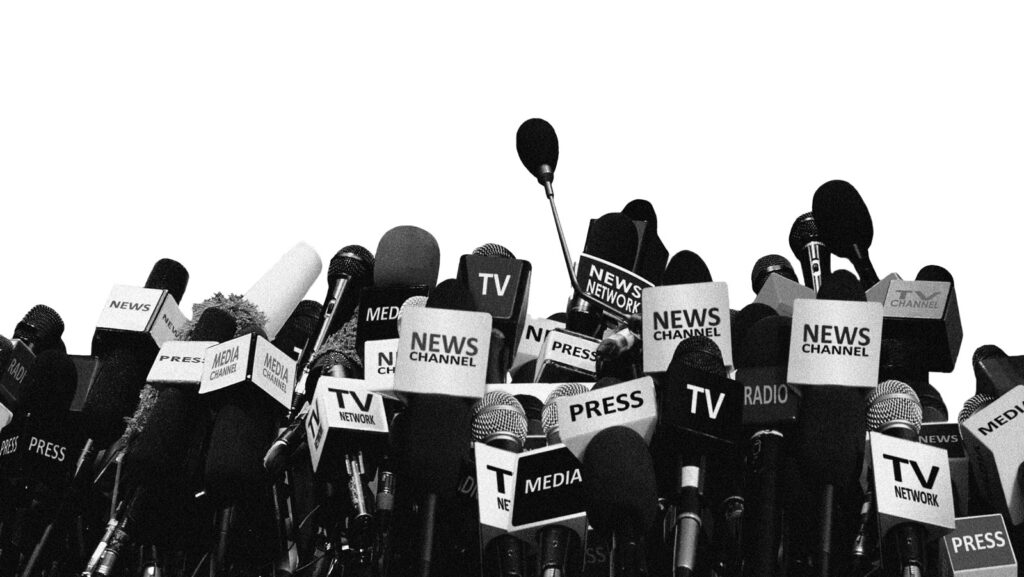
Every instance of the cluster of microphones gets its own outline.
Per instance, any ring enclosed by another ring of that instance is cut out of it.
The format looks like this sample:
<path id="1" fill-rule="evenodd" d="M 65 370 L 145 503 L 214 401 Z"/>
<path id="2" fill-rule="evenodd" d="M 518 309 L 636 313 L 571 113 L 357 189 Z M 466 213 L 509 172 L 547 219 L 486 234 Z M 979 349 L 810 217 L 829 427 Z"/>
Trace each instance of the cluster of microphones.
<path id="1" fill-rule="evenodd" d="M 640 199 L 590 222 L 583 253 L 571 258 L 553 198 L 558 142 L 550 123 L 531 118 L 517 132 L 518 157 L 547 193 L 570 282 L 566 310 L 545 318 L 528 315 L 532 265 L 499 244 L 486 244 L 461 257 L 455 277 L 439 281 L 439 247 L 430 232 L 403 225 L 386 232 L 374 251 L 346 245 L 330 260 L 323 302 L 302 300 L 321 273 L 321 259 L 307 244 L 297 244 L 242 294 L 217 293 L 193 306 L 191 319 L 179 309 L 190 275 L 170 258 L 157 261 L 143 287 L 116 285 L 102 304 L 89 355 L 67 354 L 60 315 L 42 304 L 32 308 L 0 347 L 0 576 L 193 576 L 784 577 L 1015 575 L 1024 519 L 1024 359 L 987 344 L 973 354 L 978 389 L 953 424 L 928 374 L 954 369 L 963 337 L 953 277 L 941 266 L 924 266 L 913 280 L 876 274 L 867 253 L 873 238 L 872 219 L 859 193 L 846 181 L 828 181 L 815 192 L 811 211 L 796 217 L 788 240 L 801 272 L 776 253 L 757 260 L 751 273 L 754 301 L 737 309 L 698 254 L 685 250 L 668 257 L 651 203 Z M 831 257 L 847 259 L 856 273 L 832 269 Z"/>

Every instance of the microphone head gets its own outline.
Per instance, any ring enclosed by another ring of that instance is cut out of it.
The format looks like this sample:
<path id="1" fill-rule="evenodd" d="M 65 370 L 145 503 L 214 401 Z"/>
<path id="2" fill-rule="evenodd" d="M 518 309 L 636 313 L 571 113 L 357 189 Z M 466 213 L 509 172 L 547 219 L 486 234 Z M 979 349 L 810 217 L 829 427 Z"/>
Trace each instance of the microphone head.
<path id="1" fill-rule="evenodd" d="M 821 242 L 821 236 L 816 223 L 813 212 L 809 212 L 798 216 L 791 228 L 789 239 L 790 248 L 794 254 L 799 258 L 805 247 L 809 244 L 815 242 Z"/>
<path id="2" fill-rule="evenodd" d="M 380 287 L 425 285 L 433 289 L 437 282 L 440 258 L 439 248 L 436 240 L 429 232 L 414 226 L 405 225 L 392 228 L 383 235 L 377 247 L 373 275 L 374 286 Z"/>
<path id="3" fill-rule="evenodd" d="M 515 259 L 514 254 L 507 248 L 501 245 L 493 243 L 487 243 L 473 250 L 472 255 L 508 259 Z"/>
<path id="4" fill-rule="evenodd" d="M 279 332 L 272 343 L 294 359 L 300 354 L 294 351 L 303 346 L 316 332 L 323 305 L 315 301 L 303 300 L 297 306 Z"/>
<path id="5" fill-rule="evenodd" d="M 775 366 L 788 367 L 789 349 L 792 326 L 792 318 L 775 315 L 766 317 L 756 322 L 747 332 L 742 345 L 735 356 L 735 363 L 737 368 L 746 367 L 764 367 Z"/>
<path id="6" fill-rule="evenodd" d="M 459 471 L 463 458 L 469 450 L 471 439 L 470 407 L 463 399 L 442 395 L 416 395 L 411 397 L 408 407 L 403 411 L 401 420 L 396 423 L 395 434 L 396 443 L 395 450 L 400 475 L 404 475 L 409 481 L 407 486 L 423 493 L 433 493 L 442 497 L 454 493 L 460 479 Z"/>
<path id="7" fill-rule="evenodd" d="M 517 453 L 522 451 L 528 432 L 528 424 L 524 409 L 517 399 L 509 393 L 502 391 L 492 391 L 487 393 L 472 406 L 472 436 L 474 441 L 490 444 L 496 441 L 503 441 L 502 447 Z"/>
<path id="8" fill-rule="evenodd" d="M 632 270 L 638 249 L 638 240 L 636 227 L 630 219 L 621 213 L 608 213 L 593 221 L 589 230 L 584 250 L 586 254 L 611 262 L 627 270 Z"/>
<path id="9" fill-rule="evenodd" d="M 37 305 L 30 309 L 16 327 L 13 335 L 14 339 L 22 340 L 33 343 L 37 351 L 57 347 L 64 330 L 64 324 L 59 314 L 51 308 L 45 305 Z"/>
<path id="10" fill-rule="evenodd" d="M 401 325 L 403 317 L 407 314 L 408 311 L 414 308 L 421 308 L 426 307 L 428 301 L 428 297 L 421 295 L 416 295 L 406 299 L 400 307 L 396 317 L 396 322 L 399 332 L 401 331 Z"/>
<path id="11" fill-rule="evenodd" d="M 977 373 L 979 363 L 984 360 L 994 358 L 1004 358 L 1008 356 L 1001 348 L 993 344 L 985 344 L 976 349 L 972 357 L 972 363 Z"/>
<path id="12" fill-rule="evenodd" d="M 717 344 L 705 336 L 692 336 L 685 339 L 678 344 L 670 364 L 669 372 L 673 372 L 672 365 L 685 366 L 718 376 L 726 377 L 728 373 L 725 367 L 721 351 Z"/>
<path id="13" fill-rule="evenodd" d="M 943 267 L 936 265 L 928 265 L 919 270 L 915 280 L 922 281 L 929 281 L 948 282 L 952 287 L 954 284 L 954 280 L 950 272 Z"/>
<path id="14" fill-rule="evenodd" d="M 643 537 L 654 523 L 658 510 L 657 488 L 653 462 L 647 446 L 642 437 L 633 430 L 620 426 L 613 426 L 599 432 L 588 445 L 582 460 L 583 491 L 588 520 L 595 530 L 603 534 L 614 534 L 618 538 L 633 539 Z"/>
<path id="15" fill-rule="evenodd" d="M 652 229 L 656 229 L 657 223 L 657 216 L 652 204 L 648 201 L 643 199 L 633 199 L 622 209 L 621 213 L 634 221 L 642 221 L 647 222 Z"/>
<path id="16" fill-rule="evenodd" d="M 528 171 L 536 177 L 540 183 L 552 182 L 559 155 L 559 149 L 557 136 L 552 126 L 545 120 L 538 118 L 533 118 L 522 123 L 517 132 L 516 139 L 516 146 L 519 158 Z"/>
<path id="17" fill-rule="evenodd" d="M 893 429 L 906 429 L 912 431 L 915 439 L 919 433 L 923 421 L 922 408 L 919 398 L 912 388 L 907 384 L 897 380 L 888 380 L 879 384 L 867 399 L 867 431 L 876 431 L 884 433 Z"/>
<path id="18" fill-rule="evenodd" d="M 471 312 L 475 311 L 471 292 L 464 284 L 455 279 L 447 279 L 438 284 L 430 294 L 426 304 L 426 308 L 432 308 L 465 311 Z"/>
<path id="19" fill-rule="evenodd" d="M 984 408 L 997 399 L 995 396 L 985 393 L 981 393 L 973 396 L 966 401 L 957 418 L 958 423 L 962 423 L 980 410 Z"/>
<path id="20" fill-rule="evenodd" d="M 712 282 L 712 277 L 707 266 L 700 256 L 688 249 L 675 254 L 668 263 L 662 278 L 662 284 L 666 286 L 684 284 Z"/>
<path id="21" fill-rule="evenodd" d="M 558 431 L 558 422 L 557 399 L 586 393 L 590 390 L 582 383 L 571 382 L 562 384 L 557 387 L 550 393 L 545 401 L 542 416 L 542 426 L 546 436 L 549 438 L 549 444 L 552 443 L 551 438 L 553 434 L 557 435 Z"/>
<path id="22" fill-rule="evenodd" d="M 863 200 L 855 188 L 847 182 L 840 180 L 834 180 L 825 183 L 815 191 L 813 202 L 813 214 L 823 241 L 833 254 L 849 259 L 855 259 L 857 255 L 854 247 L 858 247 L 862 253 L 870 247 L 873 237 L 873 226 L 870 214 Z"/>
<path id="23" fill-rule="evenodd" d="M 199 315 L 191 332 L 190 340 L 197 341 L 214 341 L 220 343 L 232 338 L 237 328 L 236 319 L 228 312 L 216 307 L 211 307 L 206 309 Z"/>
<path id="24" fill-rule="evenodd" d="M 836 270 L 830 275 L 824 278 L 817 296 L 817 300 L 838 300 L 845 301 L 866 302 L 866 296 L 863 288 L 856 276 L 845 270 Z"/>
<path id="25" fill-rule="evenodd" d="M 327 277 L 328 281 L 332 283 L 338 279 L 343 278 L 362 280 L 368 280 L 373 277 L 375 260 L 373 254 L 367 249 L 359 245 L 350 245 L 342 248 L 332 258 L 329 264 Z"/>
<path id="26" fill-rule="evenodd" d="M 193 318 L 198 320 L 208 309 L 215 308 L 220 309 L 234 319 L 236 324 L 235 337 L 246 334 L 264 332 L 263 328 L 266 324 L 268 318 L 257 306 L 240 295 L 233 294 L 226 296 L 222 293 L 218 292 L 211 297 L 199 303 L 193 305 Z M 178 336 L 183 340 L 195 340 L 190 336 L 195 329 L 196 320 L 186 322 Z"/>
<path id="27" fill-rule="evenodd" d="M 732 348 L 734 352 L 734 358 L 737 351 L 742 351 L 746 335 L 752 326 L 763 318 L 778 316 L 777 311 L 768 305 L 761 303 L 752 303 L 742 308 L 740 311 L 731 311 L 731 324 Z"/>
<path id="28" fill-rule="evenodd" d="M 754 265 L 752 270 L 751 277 L 752 289 L 755 294 L 759 293 L 764 284 L 771 274 L 778 274 L 795 282 L 799 283 L 795 272 L 790 262 L 785 257 L 775 254 L 770 254 L 758 259 Z"/>
<path id="29" fill-rule="evenodd" d="M 166 290 L 174 298 L 176 303 L 180 303 L 189 281 L 189 274 L 183 265 L 171 259 L 164 258 L 155 263 L 144 286 L 146 288 Z"/>

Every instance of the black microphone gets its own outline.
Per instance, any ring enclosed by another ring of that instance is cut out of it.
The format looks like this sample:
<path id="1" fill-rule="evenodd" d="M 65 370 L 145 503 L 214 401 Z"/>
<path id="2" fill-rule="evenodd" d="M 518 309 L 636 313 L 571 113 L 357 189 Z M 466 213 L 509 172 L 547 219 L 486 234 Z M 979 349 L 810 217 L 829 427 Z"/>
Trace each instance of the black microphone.
<path id="1" fill-rule="evenodd" d="M 328 337 L 339 329 L 352 315 L 358 305 L 362 289 L 373 281 L 375 261 L 373 255 L 364 247 L 357 245 L 349 245 L 338 251 L 330 261 L 327 274 L 328 288 L 314 333 L 314 339 L 305 346 L 298 361 L 298 370 L 304 371 L 311 357 L 324 343 Z"/>
<path id="2" fill-rule="evenodd" d="M 779 315 L 774 309 L 766 304 L 758 303 L 752 303 L 745 306 L 736 313 L 731 319 L 731 326 L 732 346 L 734 353 L 737 357 L 734 363 L 737 367 L 741 366 L 742 361 L 739 357 L 745 354 L 744 347 L 745 338 L 749 330 L 759 321 L 764 318 Z"/>
<path id="3" fill-rule="evenodd" d="M 790 248 L 801 264 L 805 286 L 817 292 L 820 288 L 823 279 L 831 274 L 831 254 L 828 248 L 822 240 L 813 212 L 809 212 L 797 217 L 791 229 L 789 238 Z"/>
<path id="4" fill-rule="evenodd" d="M 746 484 L 743 534 L 754 537 L 746 539 L 743 573 L 752 576 L 771 576 L 779 573 L 778 554 L 782 539 L 782 504 L 779 499 L 781 468 L 785 455 L 785 440 L 795 423 L 791 406 L 796 404 L 798 396 L 785 385 L 792 322 L 792 318 L 770 315 L 756 322 L 746 333 L 743 343 L 736 353 L 737 378 L 744 386 L 744 428 L 751 433 L 747 447 L 748 479 Z M 775 378 L 760 382 L 756 373 L 748 377 L 748 369 L 765 372 Z"/>
<path id="5" fill-rule="evenodd" d="M 647 574 L 645 554 L 645 537 L 655 521 L 658 509 L 657 486 L 652 459 L 643 437 L 631 429 L 620 426 L 613 426 L 599 432 L 588 444 L 582 462 L 583 490 L 589 524 L 599 533 L 611 537 L 614 574 L 621 577 L 636 577 Z"/>
<path id="6" fill-rule="evenodd" d="M 623 320 L 617 312 L 610 310 L 596 298 L 584 290 L 578 280 L 554 200 L 554 193 L 552 184 L 559 154 L 558 139 L 552 126 L 544 119 L 534 118 L 523 122 L 517 131 L 516 140 L 517 152 L 522 163 L 544 188 L 550 205 L 557 233 L 560 243 L 565 267 L 575 292 L 575 296 L 589 303 L 590 307 L 577 304 L 569 306 L 573 309 L 580 309 L 578 313 L 584 317 L 597 316 L 597 312 L 601 310 L 616 320 Z M 636 228 L 628 216 L 620 215 L 631 224 L 633 238 L 636 239 Z M 593 321 L 581 320 L 584 327 L 592 325 Z M 636 245 L 632 249 L 632 258 L 636 256 Z"/>
<path id="7" fill-rule="evenodd" d="M 792 266 L 786 258 L 780 255 L 774 254 L 769 254 L 758 259 L 753 266 L 751 274 L 751 285 L 754 293 L 758 294 L 771 275 L 779 275 L 794 282 L 799 282 Z"/>
<path id="8" fill-rule="evenodd" d="M 114 331 L 98 327 L 93 337 L 93 354 L 99 358 L 100 364 L 93 385 L 84 402 L 81 413 L 85 434 L 99 446 L 108 446 L 125 432 L 124 419 L 132 414 L 138 404 L 139 396 L 159 348 L 149 331 Z M 154 266 L 143 288 L 163 290 L 176 302 L 180 301 L 188 282 L 188 272 L 182 265 L 170 259 L 161 259 Z M 107 303 L 107 309 L 120 308 L 114 301 Z"/>
<path id="9" fill-rule="evenodd" d="M 795 436 L 796 456 L 803 478 L 818 495 L 820 500 L 816 513 L 818 521 L 818 534 L 805 533 L 802 538 L 794 536 L 791 540 L 794 546 L 812 546 L 811 551 L 806 551 L 815 574 L 826 577 L 830 570 L 834 527 L 842 528 L 847 526 L 842 520 L 847 513 L 845 505 L 849 498 L 850 480 L 855 477 L 859 463 L 858 456 L 863 454 L 864 439 L 863 404 L 864 392 L 853 387 L 831 386 L 804 386 L 801 413 Z M 817 296 L 819 299 L 865 302 L 864 288 L 849 271 L 838 270 L 824 280 Z M 807 498 L 793 504 L 795 508 L 807 507 Z M 791 527 L 795 532 L 809 528 L 795 525 Z M 845 538 L 840 533 L 837 540 Z"/>
<path id="10" fill-rule="evenodd" d="M 318 320 L 322 312 L 322 305 L 316 301 L 308 300 L 303 300 L 297 306 L 272 342 L 278 348 L 294 360 L 298 361 L 304 351 L 312 341 L 316 333 Z"/>
<path id="11" fill-rule="evenodd" d="M 637 252 L 638 240 L 636 228 L 632 221 L 622 213 L 609 213 L 591 221 L 583 253 L 628 270 L 632 267 Z M 568 305 L 566 326 L 568 330 L 592 337 L 597 337 L 604 327 L 604 313 L 610 309 L 606 306 L 595 307 L 590 299 L 585 297 L 583 293 L 590 295 L 594 292 L 581 281 L 582 289 L 578 289 Z"/>
<path id="12" fill-rule="evenodd" d="M 638 239 L 638 250 L 635 263 L 630 269 L 656 285 L 662 284 L 662 275 L 669 257 L 668 252 L 657 233 L 657 216 L 651 203 L 643 199 L 634 199 L 625 205 L 621 213 L 633 221 L 637 229 Z"/>
<path id="13" fill-rule="evenodd" d="M 18 409 L 20 390 L 32 366 L 36 356 L 46 350 L 55 349 L 63 350 L 64 346 L 61 339 L 64 329 L 62 318 L 52 309 L 44 305 L 35 305 L 16 326 L 12 340 L 5 342 L 10 348 L 0 361 L 0 405 L 6 412 L 0 417 L 9 420 Z M 7 424 L 0 418 L 0 428 Z"/>
<path id="14" fill-rule="evenodd" d="M 873 226 L 870 214 L 863 200 L 855 188 L 847 182 L 840 180 L 832 180 L 820 186 L 815 193 L 813 201 L 813 215 L 822 239 L 829 250 L 836 255 L 848 259 L 855 267 L 865 290 L 876 284 L 879 279 L 870 261 L 868 253 L 873 237 Z"/>
<path id="15" fill-rule="evenodd" d="M 511 394 L 501 391 L 490 391 L 473 406 L 472 435 L 474 441 L 514 453 L 522 453 L 526 441 L 528 425 L 524 408 Z M 484 548 L 484 571 L 503 577 L 523 576 L 527 571 L 524 544 L 520 539 L 506 533 L 499 536 L 487 543 L 480 543 Z"/>
<path id="16" fill-rule="evenodd" d="M 976 394 L 998 395 L 995 383 L 1003 375 L 1004 371 L 998 370 L 1003 368 L 986 361 L 994 359 L 1005 360 L 1009 356 L 999 347 L 993 344 L 986 344 L 977 348 L 972 356 L 972 365 L 976 379 Z M 1000 373 L 996 374 L 997 369 Z"/>

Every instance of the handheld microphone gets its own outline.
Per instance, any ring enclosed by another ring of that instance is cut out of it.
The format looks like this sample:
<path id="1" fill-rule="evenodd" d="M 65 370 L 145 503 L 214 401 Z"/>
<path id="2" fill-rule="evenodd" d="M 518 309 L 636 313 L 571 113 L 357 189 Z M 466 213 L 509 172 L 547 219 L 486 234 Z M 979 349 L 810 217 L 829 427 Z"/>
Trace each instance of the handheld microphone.
<path id="1" fill-rule="evenodd" d="M 322 262 L 316 252 L 306 243 L 300 242 L 287 252 L 244 294 L 244 298 L 251 303 L 266 316 L 266 324 L 263 328 L 269 341 L 273 341 L 307 292 L 312 286 L 322 269 Z"/>
<path id="2" fill-rule="evenodd" d="M 306 344 L 298 360 L 298 370 L 305 372 L 310 358 L 322 346 L 329 336 L 338 330 L 352 315 L 359 303 L 359 299 L 362 289 L 372 281 L 375 261 L 373 255 L 364 247 L 357 245 L 349 245 L 338 251 L 329 263 L 327 278 L 328 282 L 328 290 L 317 323 L 314 339 Z"/>
<path id="3" fill-rule="evenodd" d="M 776 310 L 770 306 L 760 303 L 752 303 L 747 305 L 731 316 L 732 349 L 735 357 L 743 354 L 745 338 L 749 330 L 759 321 L 764 318 L 772 316 L 778 316 Z M 738 368 L 741 362 L 738 358 L 733 360 Z"/>
<path id="4" fill-rule="evenodd" d="M 20 400 L 20 391 L 31 369 L 36 356 L 46 350 L 64 348 L 61 339 L 64 329 L 62 318 L 52 309 L 44 305 L 36 305 L 24 316 L 15 329 L 12 340 L 5 342 L 11 348 L 3 357 L 0 368 L 0 407 L 5 407 L 8 420 L 17 411 Z M 7 425 L 1 421 L 0 425 Z"/>
<path id="5" fill-rule="evenodd" d="M 634 199 L 625 205 L 621 213 L 633 221 L 637 229 L 638 241 L 638 248 L 636 260 L 633 266 L 629 268 L 645 279 L 656 285 L 662 284 L 662 275 L 669 257 L 668 252 L 657 233 L 657 216 L 651 203 L 643 199 Z"/>
<path id="6" fill-rule="evenodd" d="M 561 443 L 558 424 L 558 408 L 556 403 L 559 398 L 569 397 L 589 392 L 590 388 L 581 383 L 564 383 L 552 391 L 545 401 L 542 417 L 542 423 L 547 440 L 547 445 L 553 445 Z"/>
<path id="7" fill-rule="evenodd" d="M 582 460 L 583 493 L 589 522 L 598 533 L 612 536 L 612 564 L 616 575 L 623 577 L 637 577 L 645 574 L 645 537 L 656 519 L 658 507 L 654 466 L 645 441 L 638 433 L 626 427 L 614 426 L 599 432 L 588 445 Z"/>
<path id="8" fill-rule="evenodd" d="M 986 344 L 977 348 L 972 356 L 972 365 L 976 379 L 976 394 L 998 395 L 995 382 L 1002 374 L 997 375 L 992 373 L 994 372 L 991 364 L 986 362 L 992 359 L 1007 359 L 1008 355 L 999 347 L 993 344 Z"/>
<path id="9" fill-rule="evenodd" d="M 605 326 L 604 318 L 605 314 L 616 320 L 623 320 L 625 316 L 638 312 L 629 308 L 640 303 L 635 293 L 643 286 L 650 286 L 649 282 L 633 275 L 630 270 L 636 256 L 638 241 L 636 228 L 631 220 L 620 213 L 608 213 L 591 222 L 583 252 L 576 270 L 576 284 L 586 289 L 578 289 L 568 307 L 566 325 L 568 330 L 592 337 L 598 336 Z M 625 290 L 611 279 L 622 276 L 628 286 Z M 597 299 L 599 305 L 595 307 L 591 299 Z"/>
<path id="10" fill-rule="evenodd" d="M 789 238 L 790 248 L 801 264 L 805 286 L 819 292 L 823 279 L 831 274 L 831 254 L 828 248 L 822 240 L 813 212 L 809 212 L 797 217 L 791 229 Z"/>
<path id="11" fill-rule="evenodd" d="M 317 319 L 321 316 L 322 308 L 320 303 L 309 300 L 303 300 L 296 307 L 272 343 L 294 360 L 298 361 L 302 353 L 315 336 Z"/>
<path id="12" fill-rule="evenodd" d="M 797 299 L 815 299 L 815 291 L 799 283 L 792 267 L 788 260 L 779 255 L 767 255 L 758 260 L 753 267 L 751 275 L 752 284 L 756 297 L 754 302 L 764 304 L 769 306 L 781 315 L 792 316 L 794 303 Z"/>
<path id="13" fill-rule="evenodd" d="M 867 253 L 873 238 L 873 226 L 870 214 L 862 198 L 855 188 L 847 182 L 840 180 L 832 180 L 821 185 L 814 194 L 813 205 L 813 215 L 822 239 L 829 250 L 836 255 L 848 259 L 854 266 L 860 278 L 864 291 L 876 284 L 879 280 Z"/>
<path id="14" fill-rule="evenodd" d="M 93 339 L 93 352 L 100 360 L 99 369 L 82 407 L 81 415 L 86 435 L 98 445 L 106 446 L 118 439 L 125 432 L 124 419 L 132 414 L 138 403 L 140 393 L 146 382 L 146 377 L 156 357 L 160 343 L 153 339 L 167 326 L 162 322 L 172 317 L 187 285 L 189 273 L 182 265 L 170 259 L 161 259 L 154 266 L 145 285 L 144 290 L 134 289 L 121 300 L 111 299 L 106 304 L 103 315 L 110 314 L 115 321 L 121 319 L 122 306 L 127 306 L 128 311 L 140 313 L 129 318 L 135 322 L 122 324 L 123 330 L 112 328 L 116 323 L 105 323 L 102 315 Z M 157 298 L 156 306 L 146 300 Z M 172 337 L 169 332 L 160 336 Z M 176 312 L 182 321 L 181 313 Z"/>

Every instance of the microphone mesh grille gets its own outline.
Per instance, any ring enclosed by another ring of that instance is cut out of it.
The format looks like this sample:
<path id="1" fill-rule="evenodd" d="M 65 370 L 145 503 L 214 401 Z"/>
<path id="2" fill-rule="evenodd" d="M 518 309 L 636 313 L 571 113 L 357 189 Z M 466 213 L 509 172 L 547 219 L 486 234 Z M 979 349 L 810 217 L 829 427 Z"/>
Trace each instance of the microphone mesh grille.
<path id="1" fill-rule="evenodd" d="M 328 274 L 328 280 L 332 281 L 342 276 L 346 276 L 355 279 L 364 277 L 372 273 L 374 264 L 373 254 L 367 249 L 359 245 L 349 245 L 338 251 L 329 263 Z"/>
<path id="2" fill-rule="evenodd" d="M 404 315 L 409 309 L 426 307 L 428 297 L 421 295 L 416 295 L 405 300 L 400 308 L 395 322 L 400 322 Z"/>
<path id="3" fill-rule="evenodd" d="M 542 428 L 546 435 L 553 431 L 558 431 L 558 416 L 557 405 L 555 401 L 559 398 L 573 396 L 588 392 L 589 390 L 587 386 L 581 383 L 564 383 L 552 391 L 546 399 L 542 415 Z"/>
<path id="4" fill-rule="evenodd" d="M 972 416 L 977 412 L 996 400 L 995 396 L 983 393 L 970 397 L 965 403 L 957 418 L 958 422 L 961 423 Z"/>
<path id="5" fill-rule="evenodd" d="M 915 434 L 919 433 L 922 422 L 922 408 L 918 396 L 908 384 L 895 380 L 889 380 L 879 384 L 868 398 L 867 427 L 869 431 L 883 431 L 894 424 L 907 424 L 914 430 Z"/>
<path id="6" fill-rule="evenodd" d="M 47 345 L 60 339 L 65 329 L 63 321 L 59 314 L 53 309 L 45 305 L 37 305 L 28 311 L 21 322 L 17 325 L 13 336 L 17 339 L 33 340 L 34 342 Z"/>
<path id="7" fill-rule="evenodd" d="M 798 254 L 806 244 L 816 241 L 820 241 L 820 236 L 817 225 L 812 212 L 808 212 L 798 217 L 792 226 L 789 238 L 790 247 L 795 254 Z"/>
<path id="8" fill-rule="evenodd" d="M 501 245 L 493 243 L 486 243 L 473 251 L 472 255 L 508 259 L 515 259 L 514 254 L 508 249 Z"/>
<path id="9" fill-rule="evenodd" d="M 795 272 L 790 262 L 785 257 L 775 254 L 769 254 L 757 260 L 752 269 L 751 278 L 752 287 L 755 293 L 759 292 L 770 274 L 779 274 L 791 280 L 795 280 Z"/>
<path id="10" fill-rule="evenodd" d="M 525 416 L 525 411 L 520 403 L 514 396 L 507 392 L 503 391 L 491 391 L 487 393 L 473 405 L 471 415 L 474 419 L 483 412 L 500 407 L 509 408 Z"/>
<path id="11" fill-rule="evenodd" d="M 516 410 L 507 406 L 495 406 L 483 411 L 474 418 L 472 424 L 473 441 L 484 442 L 496 435 L 511 437 L 517 441 L 520 447 L 524 444 L 527 436 L 528 424 L 524 413 Z"/>

